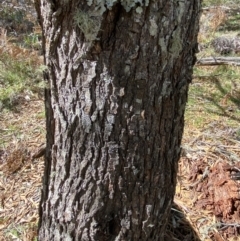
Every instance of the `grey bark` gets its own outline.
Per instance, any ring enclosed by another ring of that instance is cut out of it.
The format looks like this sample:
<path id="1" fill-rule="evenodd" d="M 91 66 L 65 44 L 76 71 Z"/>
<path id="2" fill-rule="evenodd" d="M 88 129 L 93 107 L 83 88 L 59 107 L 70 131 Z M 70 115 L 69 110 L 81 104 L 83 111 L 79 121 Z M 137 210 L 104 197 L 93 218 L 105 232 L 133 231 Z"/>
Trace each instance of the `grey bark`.
<path id="1" fill-rule="evenodd" d="M 45 78 L 49 83 L 49 87 L 46 91 L 47 140 L 45 162 L 45 171 L 40 211 L 39 240 L 79 240 L 83 241 L 124 240 L 138 241 L 142 240 L 163 240 L 165 230 L 175 191 L 177 168 L 184 123 L 184 113 L 187 96 L 188 86 L 192 77 L 192 69 L 195 59 L 200 4 L 200 0 L 182 1 L 150 1 L 148 6 L 143 6 L 139 14 L 135 7 L 127 13 L 119 2 L 113 6 L 111 10 L 106 10 L 102 16 L 93 14 L 93 6 L 89 6 L 82 0 L 63 1 L 38 0 L 36 6 L 43 32 L 43 44 L 46 67 Z M 99 24 L 99 31 L 90 36 L 82 26 L 74 22 L 79 11 L 89 14 L 91 23 Z"/>

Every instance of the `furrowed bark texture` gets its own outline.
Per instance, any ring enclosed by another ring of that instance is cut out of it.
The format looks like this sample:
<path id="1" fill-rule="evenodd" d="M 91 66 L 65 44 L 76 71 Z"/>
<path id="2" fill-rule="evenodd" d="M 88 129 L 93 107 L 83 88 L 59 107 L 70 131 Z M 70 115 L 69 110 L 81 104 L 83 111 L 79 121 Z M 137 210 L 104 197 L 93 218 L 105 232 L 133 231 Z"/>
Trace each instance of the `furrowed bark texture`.
<path id="1" fill-rule="evenodd" d="M 113 6 L 111 10 L 106 10 L 102 16 L 93 14 L 94 6 L 88 6 L 84 0 L 62 1 L 39 0 L 35 3 L 43 31 L 43 42 L 45 61 L 48 68 L 44 78 L 49 81 L 49 87 L 46 91 L 47 140 L 44 181 L 40 212 L 39 240 L 79 240 L 83 241 L 124 240 L 138 241 L 142 240 L 164 240 L 164 233 L 175 190 L 177 169 L 184 123 L 184 111 L 195 58 L 200 1 L 196 0 L 178 2 L 174 0 L 153 0 L 137 14 L 135 7 L 129 13 L 118 3 Z M 90 16 L 89 22 L 100 26 L 99 32 L 95 33 L 96 40 L 91 39 L 91 37 L 81 25 L 76 24 L 76 15 Z"/>

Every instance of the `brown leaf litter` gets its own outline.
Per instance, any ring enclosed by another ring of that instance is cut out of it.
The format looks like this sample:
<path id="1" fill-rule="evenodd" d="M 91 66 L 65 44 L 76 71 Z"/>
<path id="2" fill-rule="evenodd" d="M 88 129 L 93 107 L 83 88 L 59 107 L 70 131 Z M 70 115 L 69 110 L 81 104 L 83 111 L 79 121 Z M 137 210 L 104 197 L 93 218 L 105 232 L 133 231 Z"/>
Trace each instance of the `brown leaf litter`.
<path id="1" fill-rule="evenodd" d="M 39 153 L 45 140 L 45 133 L 44 129 L 45 123 L 44 117 L 42 117 L 43 105 L 43 101 L 32 101 L 23 103 L 17 113 L 13 112 L 3 113 L 0 112 L 0 130 L 2 135 L 0 139 L 2 142 L 0 153 L 0 241 L 20 240 L 25 241 L 35 240 L 38 221 L 38 213 L 42 183 L 43 167 L 44 169 L 43 159 Z"/>

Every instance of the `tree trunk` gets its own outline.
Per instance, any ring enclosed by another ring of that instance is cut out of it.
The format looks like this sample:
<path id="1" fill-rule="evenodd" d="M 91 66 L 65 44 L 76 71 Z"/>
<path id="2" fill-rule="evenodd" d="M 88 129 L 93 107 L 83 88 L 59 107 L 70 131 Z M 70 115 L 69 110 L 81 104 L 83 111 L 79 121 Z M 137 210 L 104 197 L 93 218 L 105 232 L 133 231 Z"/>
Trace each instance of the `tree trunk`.
<path id="1" fill-rule="evenodd" d="M 36 0 L 36 6 L 43 33 L 43 46 L 46 66 L 45 79 L 50 83 L 46 91 L 47 141 L 44 180 L 40 212 L 39 240 L 95 241 L 126 240 L 137 241 L 151 240 L 155 241 L 164 239 L 164 234 L 175 191 L 177 168 L 184 123 L 184 113 L 187 96 L 188 86 L 191 80 L 196 48 L 200 4 L 200 0 L 182 1 L 168 0 L 133 1 L 119 1 L 111 6 L 112 1 L 54 0 Z"/>

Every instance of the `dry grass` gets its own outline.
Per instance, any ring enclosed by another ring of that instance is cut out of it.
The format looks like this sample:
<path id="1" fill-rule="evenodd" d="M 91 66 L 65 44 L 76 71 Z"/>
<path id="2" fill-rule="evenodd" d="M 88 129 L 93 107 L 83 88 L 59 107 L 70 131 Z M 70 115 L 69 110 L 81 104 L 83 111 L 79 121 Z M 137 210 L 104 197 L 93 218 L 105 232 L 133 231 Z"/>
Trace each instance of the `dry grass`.
<path id="1" fill-rule="evenodd" d="M 36 231 L 38 220 L 38 207 L 40 199 L 40 193 L 43 168 L 43 159 L 32 160 L 32 156 L 44 141 L 45 133 L 44 127 L 45 123 L 44 116 L 42 115 L 43 109 L 43 101 L 33 101 L 25 103 L 21 106 L 21 110 L 17 113 L 11 112 L 0 114 L 0 124 L 2 135 L 2 144 L 0 160 L 0 187 L 1 191 L 0 200 L 0 240 L 24 240 L 28 241 L 33 240 L 36 236 Z M 9 129 L 9 126 L 16 127 L 13 131 Z"/>
<path id="2" fill-rule="evenodd" d="M 15 17 L 14 9 L 18 9 L 13 6 L 8 13 L 1 9 L 1 14 L 5 13 L 8 17 L 18 35 L 13 38 L 3 26 L 0 29 L 0 85 L 1 89 L 0 104 L 0 188 L 0 241 L 10 241 L 14 240 L 31 241 L 36 240 L 36 236 L 38 220 L 38 210 L 40 199 L 40 192 L 42 183 L 43 165 L 43 159 L 32 159 L 33 155 L 45 141 L 45 117 L 42 96 L 43 87 L 41 73 L 38 69 L 43 63 L 42 58 L 36 50 L 23 47 L 26 44 L 21 42 L 23 38 L 21 24 L 17 25 Z"/>
<path id="3" fill-rule="evenodd" d="M 1 27 L 0 28 L 0 56 L 7 54 L 14 60 L 19 60 L 17 59 L 24 60 L 28 59 L 27 60 L 31 61 L 32 64 L 36 66 L 43 63 L 43 59 L 39 54 L 37 51 L 33 51 L 32 49 L 27 49 L 18 45 L 14 44 L 11 40 L 12 39 L 7 36 L 7 30 Z"/>
<path id="4" fill-rule="evenodd" d="M 197 189 L 198 184 L 208 177 L 208 172 L 211 172 L 214 165 L 219 162 L 225 162 L 234 165 L 240 162 L 240 87 L 239 83 L 240 67 L 233 67 L 219 66 L 217 67 L 196 67 L 195 69 L 193 82 L 190 87 L 188 103 L 185 116 L 185 128 L 182 146 L 183 146 L 183 152 L 182 157 L 179 163 L 178 184 L 176 189 L 175 202 L 180 208 L 185 217 L 196 231 L 199 237 L 203 241 L 227 241 L 240 240 L 239 231 L 239 227 L 237 223 L 232 223 L 232 227 L 235 231 L 230 234 L 227 231 L 227 225 L 221 224 L 221 217 L 215 216 L 213 210 L 205 208 L 199 209 L 196 205 L 197 200 L 201 200 L 205 194 Z M 227 8 L 218 7 L 209 9 L 203 13 L 201 24 L 201 30 L 199 36 L 199 42 L 204 47 L 198 55 L 199 58 L 210 55 L 217 56 L 210 44 L 213 39 L 221 34 L 228 35 L 230 32 L 218 32 L 219 29 L 226 24 L 229 18 L 225 11 Z M 191 171 L 198 163 L 202 163 L 207 169 L 195 177 L 196 181 L 192 181 Z M 236 32 L 231 32 L 231 34 L 236 34 Z M 229 218 L 231 222 L 231 214 Z"/>
<path id="5" fill-rule="evenodd" d="M 215 239 L 212 237 L 220 232 L 219 225 L 220 219 L 213 214 L 213 210 L 201 209 L 196 207 L 196 201 L 199 200 L 203 197 L 204 193 L 196 191 L 195 186 L 205 178 L 207 178 L 207 174 L 203 172 L 195 178 L 199 181 L 193 182 L 191 179 L 191 169 L 200 161 L 207 168 L 206 171 L 211 171 L 212 166 L 216 163 L 225 161 L 233 165 L 240 161 L 240 140 L 237 133 L 236 128 L 233 128 L 226 124 L 220 119 L 212 123 L 211 123 L 202 130 L 196 129 L 194 130 L 191 126 L 191 129 L 186 128 L 185 131 L 183 143 L 184 147 L 183 156 L 180 161 L 179 166 L 178 183 L 175 197 L 175 201 L 182 209 L 186 217 L 197 231 L 202 241 L 215 240 L 235 240 L 240 240 L 236 237 L 230 237 L 226 239 L 222 237 L 222 239 Z"/>
<path id="6" fill-rule="evenodd" d="M 200 43 L 204 43 L 207 41 L 209 41 L 209 38 L 213 37 L 213 36 L 221 25 L 224 24 L 227 19 L 227 15 L 225 9 L 219 6 L 216 6 L 216 7 L 208 9 L 203 11 L 200 22 L 200 31 L 198 36 L 198 40 Z"/>

